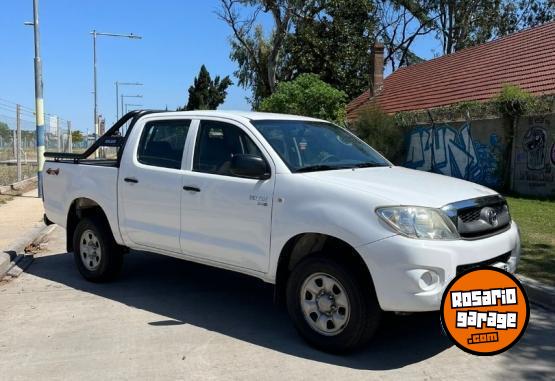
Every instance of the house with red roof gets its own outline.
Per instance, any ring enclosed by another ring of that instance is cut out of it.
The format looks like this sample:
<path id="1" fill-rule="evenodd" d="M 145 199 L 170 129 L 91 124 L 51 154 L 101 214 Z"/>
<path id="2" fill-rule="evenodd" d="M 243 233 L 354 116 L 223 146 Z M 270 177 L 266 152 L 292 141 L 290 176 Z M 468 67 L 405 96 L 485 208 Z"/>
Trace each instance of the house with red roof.
<path id="1" fill-rule="evenodd" d="M 413 115 L 424 115 L 424 123 L 421 118 L 415 119 L 414 125 L 406 137 L 406 150 L 402 164 L 407 167 L 456 177 L 482 184 L 497 189 L 508 186 L 519 193 L 532 195 L 555 196 L 555 114 L 537 115 L 525 115 L 511 122 L 499 115 L 460 118 L 446 119 L 444 111 L 463 102 L 477 102 L 491 105 L 491 100 L 499 95 L 505 84 L 516 85 L 532 95 L 555 100 L 555 22 L 550 22 L 536 27 L 520 31 L 505 37 L 411 66 L 401 68 L 383 79 L 383 45 L 376 44 L 373 49 L 373 71 L 370 76 L 370 88 L 347 105 L 347 119 L 352 125 L 366 109 L 378 107 L 389 114 L 408 112 Z"/>
<path id="2" fill-rule="evenodd" d="M 520 31 L 502 38 L 420 63 L 398 69 L 383 80 L 383 45 L 374 46 L 373 57 L 374 71 L 370 80 L 371 88 L 350 102 L 347 107 L 347 120 L 354 120 L 365 107 L 376 104 L 387 113 L 433 109 L 466 101 L 487 101 L 499 94 L 504 84 L 518 85 L 522 89 L 536 96 L 555 94 L 555 22 L 550 22 L 536 27 Z"/>

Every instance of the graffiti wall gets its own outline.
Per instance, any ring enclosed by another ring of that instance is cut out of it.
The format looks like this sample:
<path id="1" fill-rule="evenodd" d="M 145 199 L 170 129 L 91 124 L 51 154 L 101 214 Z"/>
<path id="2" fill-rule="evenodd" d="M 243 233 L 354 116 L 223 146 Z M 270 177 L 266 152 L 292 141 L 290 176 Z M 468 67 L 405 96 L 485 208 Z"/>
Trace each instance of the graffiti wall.
<path id="1" fill-rule="evenodd" d="M 555 114 L 546 116 L 522 118 L 517 126 L 514 177 L 514 186 L 516 192 L 527 195 L 548 196 L 555 196 Z"/>
<path id="2" fill-rule="evenodd" d="M 434 172 L 467 180 L 495 188 L 499 187 L 502 183 L 503 169 L 504 138 L 503 121 L 498 119 L 467 122 L 457 122 L 441 124 L 420 126 L 416 127 L 407 135 L 407 154 L 404 166 L 415 169 Z"/>

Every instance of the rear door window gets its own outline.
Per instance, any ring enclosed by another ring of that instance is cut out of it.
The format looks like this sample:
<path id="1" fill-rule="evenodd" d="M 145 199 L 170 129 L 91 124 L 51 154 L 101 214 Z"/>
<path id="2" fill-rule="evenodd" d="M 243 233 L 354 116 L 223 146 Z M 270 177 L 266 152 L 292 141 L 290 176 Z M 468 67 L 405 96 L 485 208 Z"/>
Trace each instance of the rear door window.
<path id="1" fill-rule="evenodd" d="M 143 130 L 138 149 L 137 159 L 142 164 L 159 167 L 175 169 L 180 169 L 182 164 L 182 160 L 185 143 L 191 120 L 166 120 L 162 121 L 155 121 L 147 123 Z"/>

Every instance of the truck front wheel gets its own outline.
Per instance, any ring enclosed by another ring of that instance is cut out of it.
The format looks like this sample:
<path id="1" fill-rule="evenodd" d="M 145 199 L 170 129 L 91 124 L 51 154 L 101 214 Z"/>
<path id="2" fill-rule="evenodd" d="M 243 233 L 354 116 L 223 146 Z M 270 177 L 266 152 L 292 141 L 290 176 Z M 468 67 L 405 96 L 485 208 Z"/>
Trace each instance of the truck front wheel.
<path id="1" fill-rule="evenodd" d="M 118 275 L 122 267 L 123 259 L 123 253 L 122 249 L 115 241 L 107 223 L 97 216 L 83 218 L 76 227 L 73 238 L 74 258 L 79 271 L 83 277 L 92 282 L 100 282 L 112 280 Z"/>
<path id="2" fill-rule="evenodd" d="M 288 280 L 287 287 L 287 305 L 288 311 L 299 333 L 308 343 L 326 352 L 339 353 L 353 350 L 359 348 L 368 342 L 378 327 L 381 312 L 370 282 L 364 281 L 356 270 L 347 265 L 333 259 L 324 257 L 308 257 L 295 267 Z"/>

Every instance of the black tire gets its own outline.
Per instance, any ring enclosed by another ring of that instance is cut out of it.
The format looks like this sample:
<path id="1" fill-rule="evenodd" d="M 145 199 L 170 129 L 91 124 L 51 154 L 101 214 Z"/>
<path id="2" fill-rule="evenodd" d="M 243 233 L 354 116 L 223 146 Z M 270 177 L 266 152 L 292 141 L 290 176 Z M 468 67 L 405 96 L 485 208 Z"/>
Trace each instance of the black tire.
<path id="1" fill-rule="evenodd" d="M 300 262 L 293 270 L 287 282 L 287 308 L 290 316 L 296 328 L 302 337 L 311 345 L 323 351 L 333 353 L 344 353 L 358 349 L 367 344 L 379 326 L 381 311 L 375 295 L 371 279 L 365 279 L 357 269 L 333 259 L 322 256 L 311 256 Z M 331 336 L 325 335 L 310 326 L 301 308 L 301 289 L 305 281 L 318 272 L 328 274 L 340 282 L 344 289 L 350 305 L 349 317 L 347 323 L 343 325 L 343 330 Z"/>
<path id="2" fill-rule="evenodd" d="M 123 264 L 123 248 L 116 243 L 108 224 L 104 219 L 97 216 L 92 216 L 80 220 L 76 227 L 73 237 L 74 257 L 78 270 L 84 278 L 92 282 L 105 282 L 115 279 L 120 272 Z M 83 234 L 89 230 L 97 243 L 96 247 L 100 250 L 101 256 L 98 257 L 97 263 L 90 262 L 91 268 L 87 267 L 81 257 L 86 258 L 88 253 L 81 253 L 81 243 L 82 239 L 87 239 Z"/>

